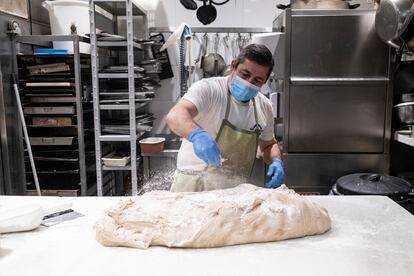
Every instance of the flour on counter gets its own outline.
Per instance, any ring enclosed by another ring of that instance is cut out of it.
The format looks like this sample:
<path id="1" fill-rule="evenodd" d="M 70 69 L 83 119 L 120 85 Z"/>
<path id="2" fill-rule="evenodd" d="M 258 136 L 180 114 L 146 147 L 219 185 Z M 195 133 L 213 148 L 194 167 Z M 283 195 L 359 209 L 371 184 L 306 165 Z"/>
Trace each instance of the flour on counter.
<path id="1" fill-rule="evenodd" d="M 276 189 L 266 189 L 248 184 L 242 184 L 234 188 L 201 192 L 176 193 L 165 191 L 155 191 L 147 193 L 134 199 L 123 200 L 116 206 L 106 211 L 103 217 L 94 226 L 97 241 L 106 246 L 120 246 L 142 248 L 147 248 L 152 245 L 158 245 L 171 247 L 203 248 L 260 242 L 268 242 L 325 233 L 331 226 L 331 220 L 327 212 L 324 208 L 297 194 L 283 185 Z"/>

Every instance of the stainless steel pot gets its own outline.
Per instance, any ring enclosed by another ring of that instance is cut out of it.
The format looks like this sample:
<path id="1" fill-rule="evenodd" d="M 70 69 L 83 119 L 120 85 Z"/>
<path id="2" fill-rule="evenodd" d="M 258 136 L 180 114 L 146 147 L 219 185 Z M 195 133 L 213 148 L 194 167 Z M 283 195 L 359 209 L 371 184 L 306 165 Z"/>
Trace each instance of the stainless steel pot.
<path id="1" fill-rule="evenodd" d="M 406 103 L 401 103 L 394 106 L 395 107 L 397 116 L 401 123 L 408 125 L 414 125 L 414 102 L 404 102 Z"/>
<path id="2" fill-rule="evenodd" d="M 381 0 L 378 7 L 375 20 L 375 24 L 376 32 L 383 41 L 395 48 L 405 47 L 407 50 L 414 51 L 414 40 L 412 39 L 414 34 L 414 22 L 412 22 L 414 15 L 414 0 Z"/>

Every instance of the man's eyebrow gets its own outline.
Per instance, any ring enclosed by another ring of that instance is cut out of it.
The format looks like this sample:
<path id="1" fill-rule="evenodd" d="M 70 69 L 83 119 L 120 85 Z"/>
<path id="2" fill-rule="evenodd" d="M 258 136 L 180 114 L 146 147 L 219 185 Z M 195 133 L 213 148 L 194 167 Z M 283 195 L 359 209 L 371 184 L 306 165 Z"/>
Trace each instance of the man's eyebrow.
<path id="1" fill-rule="evenodd" d="M 261 81 L 264 81 L 265 79 L 259 76 L 257 76 L 256 75 L 255 80 Z"/>

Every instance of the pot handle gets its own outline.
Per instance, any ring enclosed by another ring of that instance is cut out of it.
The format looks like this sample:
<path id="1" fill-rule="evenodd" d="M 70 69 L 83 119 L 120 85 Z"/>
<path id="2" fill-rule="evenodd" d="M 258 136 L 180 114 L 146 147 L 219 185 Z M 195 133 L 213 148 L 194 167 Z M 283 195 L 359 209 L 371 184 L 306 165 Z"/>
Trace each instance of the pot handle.
<path id="1" fill-rule="evenodd" d="M 370 175 L 365 179 L 371 182 L 377 182 L 381 179 L 381 175 L 377 174 L 372 174 Z"/>
<path id="2" fill-rule="evenodd" d="M 284 10 L 288 8 L 290 8 L 290 4 L 287 5 L 279 4 L 277 6 L 278 9 Z"/>
<path id="3" fill-rule="evenodd" d="M 52 1 L 45 1 L 41 3 L 42 7 L 48 10 L 48 11 L 52 11 L 53 10 L 53 6 Z"/>
<path id="4" fill-rule="evenodd" d="M 349 4 L 349 9 L 355 9 L 359 7 L 361 5 L 359 4 Z"/>

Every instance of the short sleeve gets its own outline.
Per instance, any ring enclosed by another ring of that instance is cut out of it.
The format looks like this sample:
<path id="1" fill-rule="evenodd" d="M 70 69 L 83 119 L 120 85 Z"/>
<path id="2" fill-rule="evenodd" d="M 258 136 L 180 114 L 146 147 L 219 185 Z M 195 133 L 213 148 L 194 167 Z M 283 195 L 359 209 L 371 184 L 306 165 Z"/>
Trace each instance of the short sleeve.
<path id="1" fill-rule="evenodd" d="M 265 119 L 265 126 L 262 133 L 260 137 L 261 140 L 266 141 L 267 141 L 271 140 L 275 138 L 274 133 L 274 121 L 272 107 L 270 101 L 266 98 L 267 99 L 263 99 L 262 106 Z"/>
<path id="2" fill-rule="evenodd" d="M 187 93 L 183 96 L 183 99 L 187 100 L 193 103 L 196 107 L 198 112 L 201 113 L 206 112 L 207 110 L 211 105 L 212 98 L 211 95 L 211 88 L 209 84 L 209 83 L 204 80 L 201 80 L 196 82 L 189 88 Z"/>

